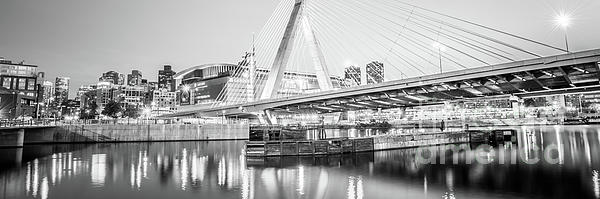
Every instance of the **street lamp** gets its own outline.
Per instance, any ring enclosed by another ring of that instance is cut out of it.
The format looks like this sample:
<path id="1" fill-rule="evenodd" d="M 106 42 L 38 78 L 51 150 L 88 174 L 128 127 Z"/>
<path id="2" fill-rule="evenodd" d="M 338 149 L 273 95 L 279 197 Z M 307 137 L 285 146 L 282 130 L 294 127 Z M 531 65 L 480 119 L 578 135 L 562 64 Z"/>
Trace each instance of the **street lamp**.
<path id="1" fill-rule="evenodd" d="M 554 22 L 555 20 L 556 25 L 562 28 L 564 32 L 564 34 L 566 49 L 567 53 L 570 52 L 569 49 L 568 39 L 567 28 L 570 26 L 571 22 L 571 17 L 567 14 L 563 12 L 564 13 L 561 13 L 556 16 Z"/>
<path id="2" fill-rule="evenodd" d="M 184 92 L 188 92 L 190 90 L 190 86 L 188 85 L 184 85 L 183 84 L 182 89 Z"/>
<path id="3" fill-rule="evenodd" d="M 437 49 L 439 58 L 439 63 L 440 73 L 443 73 L 442 64 L 442 52 L 444 52 L 446 51 L 446 47 L 442 44 L 438 42 L 434 42 L 432 45 L 434 49 Z"/>
<path id="4" fill-rule="evenodd" d="M 152 109 L 150 108 L 145 108 L 143 111 L 143 113 L 146 117 L 146 122 L 149 123 L 149 119 L 151 115 Z"/>

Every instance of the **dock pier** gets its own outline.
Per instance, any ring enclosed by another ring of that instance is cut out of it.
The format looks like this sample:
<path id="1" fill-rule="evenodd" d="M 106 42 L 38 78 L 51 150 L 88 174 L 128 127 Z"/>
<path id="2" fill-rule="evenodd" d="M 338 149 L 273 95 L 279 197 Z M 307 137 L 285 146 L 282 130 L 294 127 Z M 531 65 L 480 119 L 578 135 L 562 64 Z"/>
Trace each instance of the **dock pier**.
<path id="1" fill-rule="evenodd" d="M 398 149 L 427 146 L 448 144 L 469 143 L 480 143 L 495 144 L 506 141 L 516 142 L 516 130 L 512 129 L 499 129 L 495 130 L 464 130 L 448 132 L 425 133 L 417 134 L 392 134 L 353 138 L 335 138 L 311 140 L 303 139 L 286 139 L 259 141 L 250 139 L 252 140 L 246 142 L 245 149 L 246 156 L 251 157 L 293 156 L 332 155 L 339 154 L 365 152 Z M 264 128 L 257 131 L 264 131 L 264 133 L 279 134 L 278 138 L 286 137 L 283 128 L 267 129 Z M 252 130 L 256 134 L 257 129 Z"/>

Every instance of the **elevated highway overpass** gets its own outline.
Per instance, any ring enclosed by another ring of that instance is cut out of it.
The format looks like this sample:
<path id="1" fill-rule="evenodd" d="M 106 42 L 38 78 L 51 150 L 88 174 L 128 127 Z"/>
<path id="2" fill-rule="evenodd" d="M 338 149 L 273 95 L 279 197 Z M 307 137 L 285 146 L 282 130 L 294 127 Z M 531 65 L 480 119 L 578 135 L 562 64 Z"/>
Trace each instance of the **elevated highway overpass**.
<path id="1" fill-rule="evenodd" d="M 162 116 L 166 117 L 215 116 L 246 116 L 263 114 L 271 112 L 280 112 L 295 113 L 304 111 L 329 112 L 340 112 L 352 110 L 371 109 L 383 109 L 438 104 L 443 103 L 447 101 L 516 96 L 522 98 L 551 95 L 600 91 L 600 72 L 599 68 L 600 56 L 600 49 L 584 51 L 513 62 L 503 64 L 486 66 L 432 75 L 411 78 L 381 83 L 290 97 L 264 100 L 247 103 L 218 107 L 204 106 L 192 106 L 182 107 L 178 113 Z"/>

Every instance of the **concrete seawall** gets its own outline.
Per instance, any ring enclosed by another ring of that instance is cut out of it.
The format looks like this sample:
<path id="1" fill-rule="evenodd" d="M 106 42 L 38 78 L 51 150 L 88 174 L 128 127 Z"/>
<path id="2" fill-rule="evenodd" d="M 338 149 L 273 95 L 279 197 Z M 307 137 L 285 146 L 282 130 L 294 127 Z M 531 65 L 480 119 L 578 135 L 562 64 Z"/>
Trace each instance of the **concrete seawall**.
<path id="1" fill-rule="evenodd" d="M 248 139 L 249 126 L 246 124 L 205 124 L 201 125 L 193 124 L 134 124 L 130 125 L 120 124 L 111 125 L 107 124 L 100 124 L 98 125 L 71 125 L 33 129 L 26 129 L 24 137 L 24 144 L 59 143 L 125 142 L 162 141 L 186 141 L 199 140 L 203 141 L 210 140 L 241 140 Z"/>

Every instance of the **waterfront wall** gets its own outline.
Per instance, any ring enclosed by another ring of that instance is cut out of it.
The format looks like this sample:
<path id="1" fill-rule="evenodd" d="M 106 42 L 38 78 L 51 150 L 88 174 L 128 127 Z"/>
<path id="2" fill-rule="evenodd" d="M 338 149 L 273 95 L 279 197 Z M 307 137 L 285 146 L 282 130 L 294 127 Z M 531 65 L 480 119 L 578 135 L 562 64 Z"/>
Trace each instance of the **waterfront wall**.
<path id="1" fill-rule="evenodd" d="M 209 140 L 239 140 L 248 139 L 249 126 L 246 124 L 205 124 L 201 125 L 193 124 L 134 124 L 130 125 L 120 124 L 100 124 L 96 125 L 70 125 L 54 127 L 34 129 L 27 129 L 24 138 L 24 144 L 55 143 L 75 143 L 98 142 L 125 142 L 148 141 L 185 141 L 200 140 L 204 141 Z"/>
<path id="2" fill-rule="evenodd" d="M 0 129 L 0 148 L 7 147 L 23 147 L 24 141 L 24 129 Z"/>

